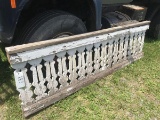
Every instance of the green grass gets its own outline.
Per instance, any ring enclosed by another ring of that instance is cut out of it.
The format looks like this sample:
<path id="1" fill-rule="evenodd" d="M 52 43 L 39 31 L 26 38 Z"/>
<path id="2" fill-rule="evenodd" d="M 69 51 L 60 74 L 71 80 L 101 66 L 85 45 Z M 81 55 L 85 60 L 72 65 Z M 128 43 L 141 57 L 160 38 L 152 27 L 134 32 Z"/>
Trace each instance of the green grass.
<path id="1" fill-rule="evenodd" d="M 72 95 L 62 100 L 29 118 L 29 119 L 34 120 L 54 120 L 52 119 L 61 120 L 65 119 L 74 120 L 106 120 L 110 120 L 114 119 L 119 120 L 160 120 L 160 41 L 156 41 L 147 39 L 145 43 L 144 50 L 145 55 L 142 59 L 120 70 L 109 76 L 104 78 L 89 86 L 84 88 Z M 4 119 L 13 120 L 19 120 L 24 119 L 21 110 L 20 105 L 20 101 L 18 98 L 18 94 L 16 91 L 15 84 L 13 78 L 13 72 L 7 61 L 4 50 L 4 46 L 0 44 L 0 120 L 6 120 Z"/>

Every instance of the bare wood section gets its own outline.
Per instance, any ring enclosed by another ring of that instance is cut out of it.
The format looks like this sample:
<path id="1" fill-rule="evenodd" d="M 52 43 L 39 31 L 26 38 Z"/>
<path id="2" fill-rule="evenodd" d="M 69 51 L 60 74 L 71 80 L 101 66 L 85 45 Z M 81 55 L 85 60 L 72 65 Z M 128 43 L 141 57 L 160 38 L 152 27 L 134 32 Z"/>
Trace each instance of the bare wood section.
<path id="1" fill-rule="evenodd" d="M 135 5 L 123 5 L 124 7 L 137 10 L 144 10 L 144 7 L 139 6 Z"/>
<path id="2" fill-rule="evenodd" d="M 24 111 L 23 112 L 25 117 L 27 117 L 33 114 L 34 113 L 39 111 L 48 106 L 49 106 L 54 103 L 74 93 L 84 87 L 89 85 L 93 83 L 99 79 L 109 75 L 116 71 L 117 70 L 118 70 L 137 60 L 138 60 L 143 57 L 143 53 L 140 54 L 133 57 L 127 59 L 129 60 L 124 60 L 124 61 L 116 65 L 112 68 L 109 68 L 109 69 L 96 74 L 88 77 L 80 81 L 76 84 L 74 84 L 66 88 L 51 96 L 47 98 L 45 98 L 32 105 L 28 105 L 27 108 L 25 105 L 24 107 L 22 106 Z"/>
<path id="3" fill-rule="evenodd" d="M 150 21 L 145 21 L 143 22 L 138 22 L 136 23 L 123 26 L 116 27 L 102 30 L 97 31 L 89 33 L 87 33 L 79 35 L 70 36 L 65 38 L 60 38 L 47 41 L 36 42 L 34 43 L 27 44 L 21 45 L 10 47 L 8 47 L 5 49 L 8 55 L 21 52 L 25 52 L 24 51 L 36 49 L 49 46 L 54 45 L 56 45 L 62 43 L 71 42 L 77 40 L 75 41 L 86 38 L 100 35 L 104 34 L 108 34 L 114 32 L 126 29 L 131 28 L 142 26 L 150 24 Z"/>

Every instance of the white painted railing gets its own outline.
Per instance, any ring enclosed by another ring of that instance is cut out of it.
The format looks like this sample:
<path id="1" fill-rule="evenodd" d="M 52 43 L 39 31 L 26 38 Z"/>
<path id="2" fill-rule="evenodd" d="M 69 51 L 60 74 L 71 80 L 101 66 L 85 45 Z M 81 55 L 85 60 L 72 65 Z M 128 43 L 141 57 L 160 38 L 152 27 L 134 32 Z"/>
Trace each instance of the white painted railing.
<path id="1" fill-rule="evenodd" d="M 115 28 L 108 29 L 76 36 L 72 36 L 67 38 L 63 38 L 55 40 L 41 42 L 18 46 L 14 47 L 6 48 L 8 54 L 8 58 L 12 66 L 15 70 L 14 73 L 17 89 L 20 94 L 20 98 L 22 101 L 22 106 L 25 116 L 27 116 L 73 93 L 78 90 L 82 87 L 87 85 L 95 81 L 95 79 L 99 78 L 111 73 L 116 70 L 142 57 L 143 53 L 142 51 L 144 43 L 145 32 L 149 27 L 149 22 L 143 22 L 132 25 L 128 25 Z"/>

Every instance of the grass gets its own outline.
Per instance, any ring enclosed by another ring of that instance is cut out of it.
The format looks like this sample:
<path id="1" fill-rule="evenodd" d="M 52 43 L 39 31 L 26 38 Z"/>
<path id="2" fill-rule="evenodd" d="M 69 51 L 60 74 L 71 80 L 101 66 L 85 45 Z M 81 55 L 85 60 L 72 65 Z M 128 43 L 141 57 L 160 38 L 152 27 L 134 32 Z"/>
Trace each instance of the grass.
<path id="1" fill-rule="evenodd" d="M 61 120 L 65 119 L 76 120 L 115 120 L 113 119 L 120 120 L 160 120 L 160 41 L 155 40 L 147 39 L 145 43 L 144 50 L 145 55 L 142 59 L 120 70 L 109 76 L 104 78 L 89 86 L 84 88 L 72 95 L 62 100 L 40 112 L 29 118 L 29 119 L 34 120 L 50 120 L 54 119 Z M 6 58 L 4 50 L 4 46 L 0 43 L 0 120 L 19 120 L 24 119 L 21 110 L 20 105 L 20 101 L 18 98 L 18 94 L 16 91 L 15 85 L 13 77 L 13 71 L 9 65 Z"/>

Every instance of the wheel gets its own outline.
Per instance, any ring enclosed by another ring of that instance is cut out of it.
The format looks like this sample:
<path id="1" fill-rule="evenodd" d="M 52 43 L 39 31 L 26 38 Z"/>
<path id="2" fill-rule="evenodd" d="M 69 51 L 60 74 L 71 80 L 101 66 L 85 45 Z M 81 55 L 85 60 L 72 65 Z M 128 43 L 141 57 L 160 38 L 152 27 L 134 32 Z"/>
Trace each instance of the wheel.
<path id="1" fill-rule="evenodd" d="M 34 18 L 27 24 L 25 26 L 21 33 L 17 36 L 14 43 L 17 44 L 22 44 L 35 42 L 39 41 L 52 39 L 62 37 L 67 37 L 67 36 L 79 34 L 87 32 L 87 30 L 83 22 L 78 18 L 77 17 L 65 12 L 57 11 L 48 11 L 39 15 Z"/>
<path id="2" fill-rule="evenodd" d="M 151 23 L 149 31 L 148 31 L 150 36 L 156 39 L 160 39 L 160 15 L 158 14 L 156 15 L 155 16 Z"/>

